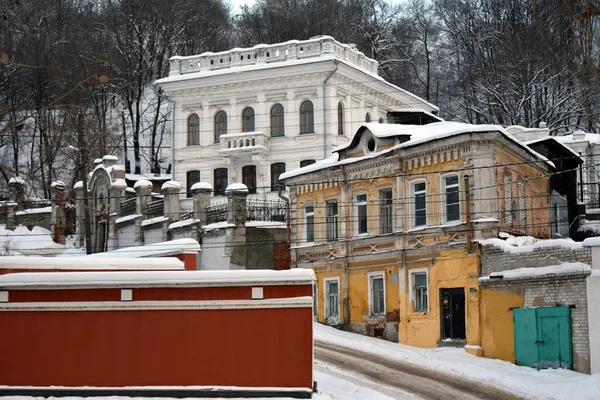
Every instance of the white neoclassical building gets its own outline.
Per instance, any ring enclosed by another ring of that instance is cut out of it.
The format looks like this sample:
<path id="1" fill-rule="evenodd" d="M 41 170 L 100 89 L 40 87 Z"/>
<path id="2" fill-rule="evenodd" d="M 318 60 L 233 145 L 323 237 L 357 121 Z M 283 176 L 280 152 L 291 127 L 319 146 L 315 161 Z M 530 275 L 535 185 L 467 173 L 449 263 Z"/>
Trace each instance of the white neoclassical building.
<path id="1" fill-rule="evenodd" d="M 332 148 L 346 143 L 363 122 L 412 121 L 416 118 L 436 118 L 437 107 L 418 97 L 386 81 L 377 74 L 378 63 L 357 50 L 355 46 L 342 44 L 327 35 L 303 41 L 292 41 L 271 45 L 259 45 L 249 48 L 171 58 L 169 76 L 157 81 L 174 103 L 173 179 L 182 183 L 189 194 L 191 186 L 198 181 L 212 183 L 216 196 L 222 195 L 228 183 L 243 182 L 256 196 L 269 199 L 277 196 L 277 182 L 280 174 L 330 156 Z"/>

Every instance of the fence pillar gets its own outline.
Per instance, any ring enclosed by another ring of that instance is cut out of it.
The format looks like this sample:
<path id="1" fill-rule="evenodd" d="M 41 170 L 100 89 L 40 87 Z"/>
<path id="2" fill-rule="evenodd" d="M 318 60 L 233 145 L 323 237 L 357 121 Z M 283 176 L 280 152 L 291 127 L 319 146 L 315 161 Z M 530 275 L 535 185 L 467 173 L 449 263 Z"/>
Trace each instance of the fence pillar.
<path id="1" fill-rule="evenodd" d="M 171 222 L 177 222 L 180 218 L 179 195 L 181 190 L 181 186 L 178 182 L 174 181 L 167 181 L 161 186 L 161 191 L 164 196 L 164 216 L 169 218 Z"/>
<path id="2" fill-rule="evenodd" d="M 75 231 L 76 237 L 76 241 L 79 247 L 84 247 L 85 243 L 85 225 L 83 221 L 85 217 L 84 212 L 83 198 L 84 196 L 83 185 L 83 181 L 79 181 L 74 184 L 73 190 L 75 191 L 76 217 L 76 227 Z"/>
<path id="3" fill-rule="evenodd" d="M 191 191 L 193 196 L 193 219 L 200 221 L 200 226 L 207 224 L 207 209 L 210 205 L 210 196 L 213 191 L 213 187 L 209 183 L 203 182 L 198 182 L 191 187 Z"/>
<path id="4" fill-rule="evenodd" d="M 249 192 L 246 185 L 240 183 L 236 183 L 228 186 L 225 191 L 228 198 L 228 215 L 227 222 L 233 224 L 237 227 L 244 226 L 246 219 L 246 200 Z"/>
<path id="5" fill-rule="evenodd" d="M 146 207 L 147 203 L 151 200 L 151 196 L 153 185 L 150 181 L 146 180 L 140 180 L 135 183 L 134 188 L 136 192 L 136 213 L 142 217 L 136 218 L 135 223 L 135 242 L 139 245 L 144 245 L 144 235 L 142 227 L 142 221 L 146 219 Z"/>
<path id="6" fill-rule="evenodd" d="M 24 200 L 25 202 L 25 181 L 20 177 L 14 177 L 9 180 L 9 202 L 5 203 L 7 213 L 6 228 L 11 230 L 15 228 L 17 224 L 16 221 L 15 211 L 24 209 L 25 207 Z"/>
<path id="7" fill-rule="evenodd" d="M 56 181 L 51 184 L 52 196 L 52 203 L 51 222 L 53 238 L 54 242 L 61 244 L 65 244 L 65 236 L 64 234 L 66 226 L 66 222 L 64 198 L 64 193 L 66 186 L 63 181 Z"/>
<path id="8" fill-rule="evenodd" d="M 247 264 L 246 227 L 245 228 L 246 216 L 246 200 L 248 193 L 248 188 L 245 184 L 236 183 L 228 186 L 225 191 L 228 198 L 228 223 L 234 224 L 235 227 L 227 229 L 224 255 L 230 256 L 230 263 L 239 267 L 246 268 Z"/>

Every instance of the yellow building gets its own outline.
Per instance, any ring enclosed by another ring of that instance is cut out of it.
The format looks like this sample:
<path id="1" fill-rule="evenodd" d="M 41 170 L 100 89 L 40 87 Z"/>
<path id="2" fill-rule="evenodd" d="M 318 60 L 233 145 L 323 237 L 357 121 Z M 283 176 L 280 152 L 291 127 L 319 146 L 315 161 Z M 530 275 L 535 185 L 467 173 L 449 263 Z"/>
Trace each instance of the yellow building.
<path id="1" fill-rule="evenodd" d="M 553 165 L 525 146 L 509 138 L 501 127 L 490 125 L 473 125 L 450 122 L 435 122 L 424 125 L 364 124 L 349 143 L 335 150 L 335 156 L 303 168 L 285 173 L 281 178 L 290 191 L 291 211 L 291 267 L 314 268 L 318 282 L 315 288 L 315 316 L 320 322 L 410 345 L 425 347 L 468 344 L 467 351 L 480 352 L 479 305 L 479 257 L 473 240 L 496 236 L 500 230 L 543 237 L 550 237 L 550 186 L 548 176 L 553 170 Z"/>

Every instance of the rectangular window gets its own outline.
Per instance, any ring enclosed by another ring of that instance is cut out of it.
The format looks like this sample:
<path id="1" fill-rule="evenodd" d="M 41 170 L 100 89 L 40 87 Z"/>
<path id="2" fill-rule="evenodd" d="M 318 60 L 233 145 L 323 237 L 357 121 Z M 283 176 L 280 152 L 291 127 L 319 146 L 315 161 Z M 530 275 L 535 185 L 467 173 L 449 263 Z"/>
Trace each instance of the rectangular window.
<path id="1" fill-rule="evenodd" d="M 228 170 L 225 168 L 219 168 L 214 170 L 214 195 L 216 196 L 225 194 L 225 190 L 228 185 Z"/>
<path id="2" fill-rule="evenodd" d="M 382 234 L 391 233 L 393 229 L 392 222 L 393 224 L 393 217 L 392 210 L 393 212 L 392 189 L 387 189 L 380 191 L 380 229 Z"/>
<path id="3" fill-rule="evenodd" d="M 428 298 L 428 291 L 427 272 L 416 272 L 412 273 L 411 272 L 413 289 L 414 311 L 418 313 L 428 311 L 428 307 L 429 303 Z"/>
<path id="4" fill-rule="evenodd" d="M 250 194 L 256 193 L 256 166 L 244 166 L 242 169 L 242 183 L 247 186 Z"/>
<path id="5" fill-rule="evenodd" d="M 426 201 L 426 185 L 425 181 L 419 181 L 411 184 L 413 203 L 413 227 L 423 226 L 427 224 Z"/>
<path id="6" fill-rule="evenodd" d="M 314 206 L 310 205 L 312 206 L 306 206 L 305 209 L 305 217 L 306 237 L 306 242 L 310 242 L 308 243 L 314 242 Z"/>
<path id="7" fill-rule="evenodd" d="M 186 197 L 190 198 L 191 197 L 192 197 L 191 189 L 194 184 L 200 182 L 200 171 L 194 170 L 196 171 L 187 171 L 186 175 Z"/>
<path id="8" fill-rule="evenodd" d="M 512 176 L 509 174 L 504 174 L 504 183 L 503 187 L 504 191 L 504 200 L 505 208 L 504 212 L 505 218 L 505 225 L 512 226 L 512 220 L 513 222 L 512 213 Z"/>
<path id="9" fill-rule="evenodd" d="M 448 222 L 453 221 L 457 221 L 460 219 L 459 186 L 459 182 L 458 175 L 453 175 L 451 176 L 447 176 L 443 178 L 444 193 L 445 213 L 445 221 Z"/>
<path id="10" fill-rule="evenodd" d="M 285 172 L 285 163 L 275 163 L 271 165 L 271 191 L 278 191 L 279 180 L 279 176 Z"/>
<path id="11" fill-rule="evenodd" d="M 334 318 L 339 318 L 340 314 L 339 303 L 339 281 L 338 277 L 333 279 L 327 279 L 324 281 L 325 287 L 325 319 Z"/>
<path id="12" fill-rule="evenodd" d="M 338 204 L 337 200 L 331 200 L 326 202 L 326 216 L 327 238 L 328 241 L 338 241 Z"/>
<path id="13" fill-rule="evenodd" d="M 385 302 L 385 283 L 384 279 L 385 275 L 385 272 L 378 272 L 374 273 L 369 273 L 369 311 L 371 316 L 385 316 L 386 311 Z"/>
<path id="14" fill-rule="evenodd" d="M 367 203 L 367 194 L 356 195 L 356 228 L 357 234 L 368 234 L 368 226 Z"/>

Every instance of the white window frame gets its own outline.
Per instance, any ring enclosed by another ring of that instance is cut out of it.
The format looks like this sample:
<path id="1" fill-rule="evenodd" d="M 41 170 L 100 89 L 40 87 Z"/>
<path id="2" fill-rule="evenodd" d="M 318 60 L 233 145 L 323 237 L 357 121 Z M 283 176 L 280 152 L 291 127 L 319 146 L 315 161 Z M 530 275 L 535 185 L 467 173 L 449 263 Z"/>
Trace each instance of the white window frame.
<path id="1" fill-rule="evenodd" d="M 327 323 L 339 323 L 340 319 L 341 311 L 341 296 L 340 277 L 331 277 L 329 278 L 324 278 L 323 281 L 324 305 L 324 318 Z M 337 311 L 338 311 L 337 315 L 329 315 L 329 306 L 328 308 L 329 299 L 328 286 L 329 282 L 337 282 L 338 286 L 338 292 Z"/>
<path id="2" fill-rule="evenodd" d="M 378 191 L 379 197 L 378 217 L 379 229 L 379 233 L 383 234 L 392 233 L 394 230 L 394 197 L 393 190 L 390 186 L 389 188 L 383 188 Z M 390 228 L 389 232 L 384 232 L 384 226 L 383 222 L 384 216 L 382 212 L 385 207 L 389 207 L 389 220 Z M 391 192 L 391 201 L 389 205 L 385 204 L 382 198 L 382 193 L 387 192 Z"/>
<path id="3" fill-rule="evenodd" d="M 461 194 L 460 175 L 456 173 L 450 173 L 441 176 L 440 181 L 441 194 L 442 198 L 440 204 L 441 204 L 441 208 L 442 222 L 444 223 L 461 221 L 462 212 L 461 201 Z M 447 195 L 446 191 L 448 186 L 446 184 L 446 178 L 451 177 L 456 176 L 458 180 L 456 185 L 451 185 L 450 187 L 458 187 L 458 219 L 450 221 L 448 219 L 448 212 Z"/>
<path id="4" fill-rule="evenodd" d="M 313 318 L 316 322 L 318 319 L 318 280 L 313 281 Z"/>
<path id="5" fill-rule="evenodd" d="M 429 284 L 428 267 L 421 268 L 409 269 L 409 292 L 410 300 L 413 304 L 412 313 L 425 313 L 429 311 L 431 306 L 431 294 Z M 416 311 L 416 307 L 415 290 L 414 286 L 415 281 L 414 276 L 418 274 L 423 274 L 424 272 L 426 276 L 427 288 L 427 309 L 423 311 Z"/>
<path id="6" fill-rule="evenodd" d="M 340 232 L 339 233 L 340 226 L 339 222 L 340 204 L 338 198 L 334 198 L 325 200 L 325 220 L 326 240 L 329 242 L 334 242 L 339 240 Z M 333 216 L 329 216 L 329 205 L 335 202 L 337 209 L 337 213 Z M 335 238 L 330 237 L 331 227 L 335 224 Z"/>
<path id="7" fill-rule="evenodd" d="M 385 317 L 387 308 L 386 299 L 386 283 L 385 279 L 386 275 L 385 271 L 378 271 L 376 272 L 370 272 L 367 274 L 368 278 L 368 293 L 369 317 L 374 318 L 378 318 Z M 383 299 L 384 309 L 381 313 L 375 314 L 374 309 L 375 303 L 373 297 L 373 280 L 381 278 L 383 282 Z"/>
<path id="8" fill-rule="evenodd" d="M 424 178 L 420 178 L 409 182 L 410 188 L 410 222 L 409 226 L 413 228 L 420 227 L 424 227 L 428 226 L 428 218 L 427 203 L 428 205 L 427 196 L 427 182 Z M 417 193 L 421 194 L 423 192 L 425 196 L 425 224 L 420 225 L 416 225 L 416 197 Z M 415 192 L 415 186 L 420 183 L 424 183 L 425 187 L 424 191 Z"/>
<path id="9" fill-rule="evenodd" d="M 306 204 L 303 209 L 304 213 L 304 235 L 305 243 L 314 243 L 315 239 L 315 220 L 314 205 L 312 204 Z M 308 217 L 311 216 L 313 217 L 312 224 L 313 241 L 308 241 Z M 307 212 L 307 207 L 313 207 L 313 211 L 311 213 Z"/>
<path id="10" fill-rule="evenodd" d="M 355 236 L 365 236 L 369 235 L 369 220 L 368 197 L 368 193 L 357 193 L 354 197 L 355 224 Z M 365 206 L 365 213 L 366 223 L 367 227 L 366 232 L 359 232 L 360 223 L 359 216 L 359 206 Z M 359 202 L 358 197 L 361 196 L 365 196 L 365 200 Z"/>

